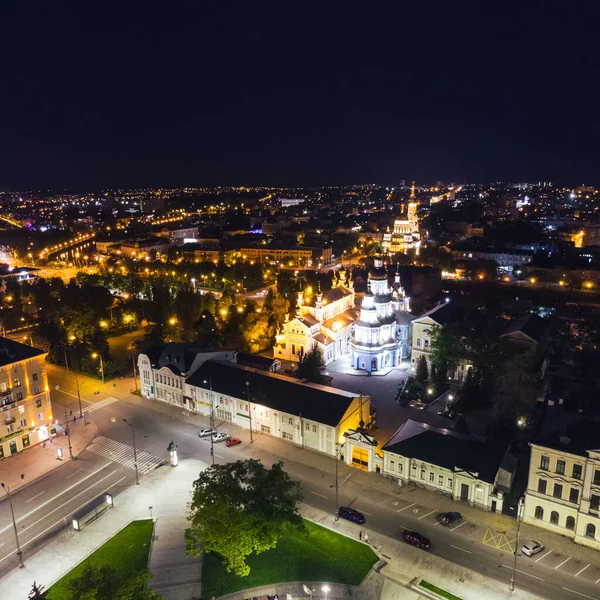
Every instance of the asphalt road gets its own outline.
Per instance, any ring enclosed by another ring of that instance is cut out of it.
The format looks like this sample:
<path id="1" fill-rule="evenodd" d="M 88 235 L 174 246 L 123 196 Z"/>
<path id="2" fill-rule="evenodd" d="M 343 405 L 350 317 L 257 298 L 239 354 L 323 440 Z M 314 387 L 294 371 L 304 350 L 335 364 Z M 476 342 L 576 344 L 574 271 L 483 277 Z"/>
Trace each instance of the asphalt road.
<path id="1" fill-rule="evenodd" d="M 112 401 L 104 394 L 94 395 L 95 382 L 86 379 L 82 384 L 84 405 L 99 427 L 99 436 L 89 448 L 98 447 L 97 453 L 87 449 L 78 460 L 67 463 L 14 494 L 13 501 L 25 561 L 59 531 L 68 526 L 75 511 L 103 491 L 113 492 L 118 507 L 118 493 L 136 480 L 126 452 L 131 451 L 132 431 L 124 419 L 134 423 L 139 463 L 151 464 L 152 459 L 168 461 L 167 444 L 174 439 L 178 445 L 180 461 L 190 457 L 210 461 L 210 441 L 197 437 L 197 426 L 152 410 L 153 402 L 147 401 L 140 405 L 124 401 Z M 371 543 L 377 544 L 377 534 L 399 537 L 404 528 L 417 530 L 433 540 L 431 553 L 495 579 L 508 590 L 512 565 L 512 554 L 485 545 L 477 538 L 468 535 L 470 526 L 447 528 L 436 523 L 436 511 L 410 503 L 410 497 L 383 492 L 372 487 L 369 475 L 339 463 L 340 504 L 353 506 L 366 514 Z M 552 599 L 579 598 L 600 599 L 600 588 L 588 568 L 586 580 L 530 558 L 518 557 L 516 587 Z M 301 483 L 306 504 L 332 513 L 335 509 L 335 477 L 331 471 L 321 469 L 311 464 L 311 450 L 298 450 L 295 460 L 285 459 L 285 467 L 290 476 Z M 245 443 L 229 449 L 223 444 L 215 445 L 215 461 L 222 462 L 251 457 L 259 458 L 269 465 L 281 459 L 288 446 L 283 442 L 269 443 L 270 450 L 258 444 L 248 444 L 248 433 L 237 431 L 229 425 L 220 424 L 217 428 L 242 437 Z M 15 547 L 8 502 L 0 502 L 0 576 L 16 566 Z M 72 377 L 54 369 L 49 377 L 52 387 L 59 385 L 60 391 L 53 390 L 53 402 L 57 407 L 63 402 L 69 410 L 78 407 Z M 103 408 L 94 409 L 99 402 Z"/>

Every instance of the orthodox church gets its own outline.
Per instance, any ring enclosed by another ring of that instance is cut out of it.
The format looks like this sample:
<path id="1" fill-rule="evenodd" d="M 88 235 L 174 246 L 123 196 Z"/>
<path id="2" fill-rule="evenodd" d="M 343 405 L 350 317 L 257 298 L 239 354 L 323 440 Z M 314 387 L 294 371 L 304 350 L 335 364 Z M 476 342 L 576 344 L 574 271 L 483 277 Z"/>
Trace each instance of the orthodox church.
<path id="1" fill-rule="evenodd" d="M 415 183 L 413 180 L 412 184 L 410 198 L 408 205 L 407 214 L 406 218 L 398 218 L 394 220 L 393 232 L 386 231 L 383 237 L 382 246 L 384 254 L 391 254 L 403 252 L 408 249 L 420 247 L 420 239 L 419 226 L 417 212 L 417 203 L 415 193 Z"/>
<path id="2" fill-rule="evenodd" d="M 382 257 L 375 257 L 374 268 L 368 273 L 368 289 L 363 297 L 359 320 L 355 323 L 353 336 L 350 345 L 350 361 L 353 368 L 369 372 L 400 365 L 401 360 L 409 356 L 411 343 L 410 338 L 410 324 L 413 318 L 410 314 L 409 300 L 406 296 L 401 284 L 398 269 L 396 272 L 393 285 L 389 286 L 387 271 L 382 265 Z"/>
<path id="3" fill-rule="evenodd" d="M 349 351 L 353 327 L 358 317 L 358 311 L 355 307 L 355 294 L 351 276 L 346 280 L 347 272 L 343 266 L 334 278 L 332 289 L 323 293 L 319 286 L 315 293 L 310 288 L 298 291 L 296 315 L 284 324 L 282 332 L 276 336 L 274 351 L 275 358 L 297 362 L 315 345 L 320 346 L 326 365 Z"/>

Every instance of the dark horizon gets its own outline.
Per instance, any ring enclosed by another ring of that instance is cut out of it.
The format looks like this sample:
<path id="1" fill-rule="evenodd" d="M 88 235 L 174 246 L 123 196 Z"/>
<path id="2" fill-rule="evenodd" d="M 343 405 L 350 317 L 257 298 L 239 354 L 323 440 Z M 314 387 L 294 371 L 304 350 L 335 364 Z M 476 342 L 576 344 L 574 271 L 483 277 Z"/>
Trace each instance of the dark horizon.
<path id="1" fill-rule="evenodd" d="M 356 184 L 357 180 L 395 186 L 401 179 L 433 184 L 438 180 L 471 183 L 552 181 L 563 185 L 596 184 L 600 151 L 596 139 L 600 127 L 595 106 L 599 55 L 595 44 L 600 8 L 592 4 L 501 1 L 491 5 L 469 0 L 452 4 L 436 1 L 377 11 L 328 8 L 292 10 L 288 7 L 205 7 L 191 1 L 168 5 L 150 0 L 142 6 L 130 1 L 93 6 L 59 0 L 54 4 L 41 3 L 4 5 L 0 11 L 4 23 L 5 89 L 0 101 L 4 129 L 0 149 L 0 189 L 16 190 L 245 186 L 305 187 Z"/>

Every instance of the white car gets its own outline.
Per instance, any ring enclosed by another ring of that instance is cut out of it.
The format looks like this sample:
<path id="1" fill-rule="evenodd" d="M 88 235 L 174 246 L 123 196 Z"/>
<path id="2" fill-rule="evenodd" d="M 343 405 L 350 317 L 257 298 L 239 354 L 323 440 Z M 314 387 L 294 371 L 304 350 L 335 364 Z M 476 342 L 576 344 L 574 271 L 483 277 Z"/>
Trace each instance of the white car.
<path id="1" fill-rule="evenodd" d="M 544 550 L 544 546 L 540 542 L 533 540 L 529 540 L 524 543 L 521 549 L 522 553 L 529 557 L 536 555 Z"/>
<path id="2" fill-rule="evenodd" d="M 214 433 L 213 437 L 212 435 L 212 440 L 214 443 L 219 442 L 225 441 L 229 436 L 229 434 L 225 433 Z"/>
<path id="3" fill-rule="evenodd" d="M 199 431 L 198 436 L 202 438 L 203 437 L 208 437 L 217 433 L 214 429 L 210 428 L 206 428 Z"/>

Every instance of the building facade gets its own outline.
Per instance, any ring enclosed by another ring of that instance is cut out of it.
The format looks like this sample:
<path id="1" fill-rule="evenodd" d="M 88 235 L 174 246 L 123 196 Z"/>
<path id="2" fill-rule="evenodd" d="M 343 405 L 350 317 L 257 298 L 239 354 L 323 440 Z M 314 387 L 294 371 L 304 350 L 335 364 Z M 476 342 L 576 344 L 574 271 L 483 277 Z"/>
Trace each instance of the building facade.
<path id="1" fill-rule="evenodd" d="M 556 432 L 531 445 L 531 456 L 529 474 L 523 516 L 525 522 L 569 537 L 577 543 L 600 550 L 600 456 L 598 426 L 596 422 L 579 419 L 569 425 L 564 424 L 572 415 L 563 415 L 559 418 L 562 422 Z"/>
<path id="2" fill-rule="evenodd" d="M 0 402 L 2 409 L 2 420 L 0 424 L 0 458 L 4 458 L 24 450 L 31 446 L 44 441 L 56 434 L 47 377 L 45 361 L 47 355 L 45 351 L 5 338 L 0 338 Z"/>
<path id="3" fill-rule="evenodd" d="M 358 370 L 364 370 L 369 373 L 385 368 L 399 366 L 402 358 L 408 358 L 410 333 L 410 320 L 398 319 L 398 313 L 409 313 L 409 300 L 405 295 L 400 282 L 400 276 L 397 270 L 393 286 L 389 286 L 387 271 L 383 268 L 381 257 L 375 257 L 374 268 L 368 272 L 368 289 L 363 297 L 359 320 L 355 324 L 350 349 L 350 359 L 352 367 Z"/>
<path id="4" fill-rule="evenodd" d="M 414 483 L 437 492 L 451 496 L 454 500 L 466 502 L 481 509 L 501 513 L 503 508 L 504 496 L 509 490 L 512 482 L 512 475 L 503 464 L 506 454 L 506 445 L 435 427 L 409 419 L 383 447 L 382 474 L 398 479 L 399 485 Z"/>
<path id="5" fill-rule="evenodd" d="M 355 306 L 355 294 L 352 279 L 346 280 L 346 270 L 342 267 L 338 272 L 338 277 L 334 282 L 332 289 L 324 293 L 318 288 L 315 292 L 309 288 L 298 291 L 296 316 L 283 325 L 283 329 L 276 337 L 276 342 L 273 350 L 275 358 L 297 362 L 316 345 L 321 348 L 326 364 L 338 358 L 349 351 L 353 328 L 359 314 Z"/>
<path id="6" fill-rule="evenodd" d="M 411 190 L 410 199 L 408 204 L 406 218 L 399 218 L 395 219 L 392 232 L 388 231 L 383 234 L 382 248 L 384 253 L 391 254 L 403 252 L 408 249 L 418 248 L 420 245 L 420 238 L 419 225 L 417 211 L 418 206 L 415 195 L 415 183 L 413 180 Z"/>
<path id="7" fill-rule="evenodd" d="M 229 423 L 252 431 L 253 435 L 266 434 L 303 447 L 336 456 L 345 440 L 344 434 L 348 431 L 370 421 L 372 417 L 369 398 L 334 388 L 300 382 L 296 379 L 271 373 L 258 371 L 229 362 L 211 360 L 206 362 L 192 375 L 187 379 L 186 386 L 195 402 L 197 413 L 209 417 L 212 410 L 221 430 Z"/>

